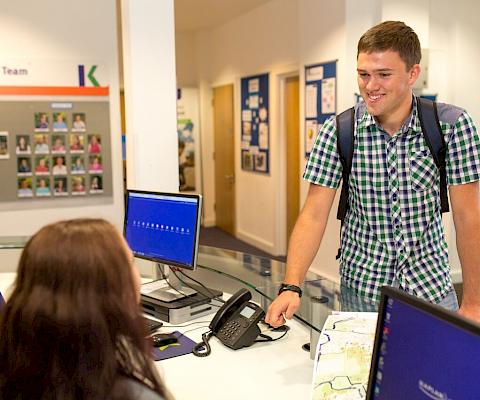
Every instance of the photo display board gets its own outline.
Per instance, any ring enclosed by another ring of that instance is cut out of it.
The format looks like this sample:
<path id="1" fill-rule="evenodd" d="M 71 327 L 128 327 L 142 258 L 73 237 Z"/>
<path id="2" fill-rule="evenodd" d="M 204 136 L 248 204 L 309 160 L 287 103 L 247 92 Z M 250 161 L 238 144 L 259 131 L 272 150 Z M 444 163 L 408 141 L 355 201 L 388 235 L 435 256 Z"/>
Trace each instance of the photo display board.
<path id="1" fill-rule="evenodd" d="M 269 101 L 269 74 L 263 74 L 261 75 L 246 77 L 241 79 L 241 164 L 242 170 L 264 173 L 269 173 Z"/>
<path id="2" fill-rule="evenodd" d="M 309 157 L 312 148 L 318 133 L 325 121 L 330 117 L 336 114 L 336 90 L 337 60 L 331 62 L 321 63 L 305 67 L 305 157 Z"/>
<path id="3" fill-rule="evenodd" d="M 55 199 L 63 199 L 83 197 L 111 197 L 113 192 L 112 185 L 112 173 L 109 101 L 1 101 L 0 114 L 0 184 L 2 188 L 0 192 L 0 202 L 20 202 L 43 201 L 47 204 Z"/>

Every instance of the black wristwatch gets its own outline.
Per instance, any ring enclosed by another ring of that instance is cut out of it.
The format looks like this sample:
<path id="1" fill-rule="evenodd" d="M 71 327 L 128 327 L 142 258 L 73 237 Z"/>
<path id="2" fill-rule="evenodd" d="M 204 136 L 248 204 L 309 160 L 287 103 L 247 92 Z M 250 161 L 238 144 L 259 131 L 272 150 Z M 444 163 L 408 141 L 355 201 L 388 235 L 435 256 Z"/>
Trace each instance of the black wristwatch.
<path id="1" fill-rule="evenodd" d="M 302 295 L 302 289 L 299 287 L 295 285 L 291 284 L 282 283 L 279 290 L 278 295 L 285 291 L 292 291 L 298 293 L 298 294 L 301 299 Z"/>

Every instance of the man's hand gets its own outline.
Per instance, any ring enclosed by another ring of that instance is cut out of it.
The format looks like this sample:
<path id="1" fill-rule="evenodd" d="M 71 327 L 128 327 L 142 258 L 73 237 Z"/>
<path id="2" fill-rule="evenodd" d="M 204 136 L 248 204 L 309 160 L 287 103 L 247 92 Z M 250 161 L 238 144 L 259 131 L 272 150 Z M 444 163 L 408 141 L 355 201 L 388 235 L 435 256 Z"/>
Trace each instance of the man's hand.
<path id="1" fill-rule="evenodd" d="M 458 312 L 460 315 L 477 323 L 478 324 L 480 324 L 480 307 L 473 307 L 466 305 L 462 304 Z"/>
<path id="2" fill-rule="evenodd" d="M 284 291 L 273 301 L 268 310 L 265 320 L 268 324 L 276 328 L 284 324 L 286 319 L 292 319 L 295 312 L 299 309 L 300 305 L 300 298 L 297 292 L 290 291 Z"/>

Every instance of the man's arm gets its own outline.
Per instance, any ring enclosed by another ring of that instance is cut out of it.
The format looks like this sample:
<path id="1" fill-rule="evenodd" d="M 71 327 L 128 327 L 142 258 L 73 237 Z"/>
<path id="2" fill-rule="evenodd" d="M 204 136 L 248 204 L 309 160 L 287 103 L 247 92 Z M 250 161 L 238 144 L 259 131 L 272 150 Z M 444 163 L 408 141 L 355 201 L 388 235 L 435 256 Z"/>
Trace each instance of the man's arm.
<path id="1" fill-rule="evenodd" d="M 452 185 L 449 189 L 454 221 L 456 232 L 456 243 L 462 269 L 463 281 L 463 298 L 459 313 L 480 323 L 480 190 L 479 181 L 470 183 L 459 185 Z"/>
<path id="2" fill-rule="evenodd" d="M 313 184 L 311 183 L 305 204 L 296 222 L 291 235 L 288 249 L 286 274 L 283 282 L 298 286 L 303 282 L 305 275 L 313 260 L 317 252 L 323 236 L 332 204 L 337 190 Z M 290 320 L 299 307 L 300 303 L 300 299 L 297 293 L 290 291 L 283 291 L 270 306 L 265 319 L 267 323 L 276 327 L 285 323 L 284 317 Z"/>

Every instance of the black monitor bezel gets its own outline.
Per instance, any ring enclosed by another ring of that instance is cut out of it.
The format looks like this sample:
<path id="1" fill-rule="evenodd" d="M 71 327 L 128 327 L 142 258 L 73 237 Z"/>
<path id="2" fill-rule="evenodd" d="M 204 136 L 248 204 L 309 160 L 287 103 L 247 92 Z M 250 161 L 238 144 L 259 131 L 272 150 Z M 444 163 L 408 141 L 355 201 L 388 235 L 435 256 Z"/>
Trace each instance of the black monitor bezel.
<path id="1" fill-rule="evenodd" d="M 136 194 L 142 194 L 163 196 L 181 198 L 190 198 L 197 199 L 198 203 L 195 228 L 195 242 L 194 251 L 192 257 L 192 265 L 184 264 L 174 261 L 163 259 L 156 257 L 149 257 L 137 254 L 131 248 L 134 257 L 143 259 L 166 265 L 187 269 L 192 271 L 197 268 L 197 264 L 199 241 L 202 207 L 202 196 L 199 194 L 164 192 L 159 192 L 127 189 L 125 199 L 125 206 L 124 223 L 123 234 L 126 240 L 126 233 L 128 209 L 130 196 L 131 193 Z"/>
<path id="2" fill-rule="evenodd" d="M 430 314 L 439 319 L 454 325 L 466 331 L 474 334 L 480 336 L 480 326 L 468 319 L 463 317 L 457 313 L 446 309 L 438 305 L 430 303 L 413 295 L 408 294 L 401 289 L 385 286 L 381 290 L 381 297 L 376 328 L 375 338 L 367 389 L 366 400 L 374 400 L 374 395 L 375 377 L 378 365 L 380 346 L 384 324 L 384 318 L 386 310 L 386 305 L 389 297 L 399 300 L 413 307 Z"/>

